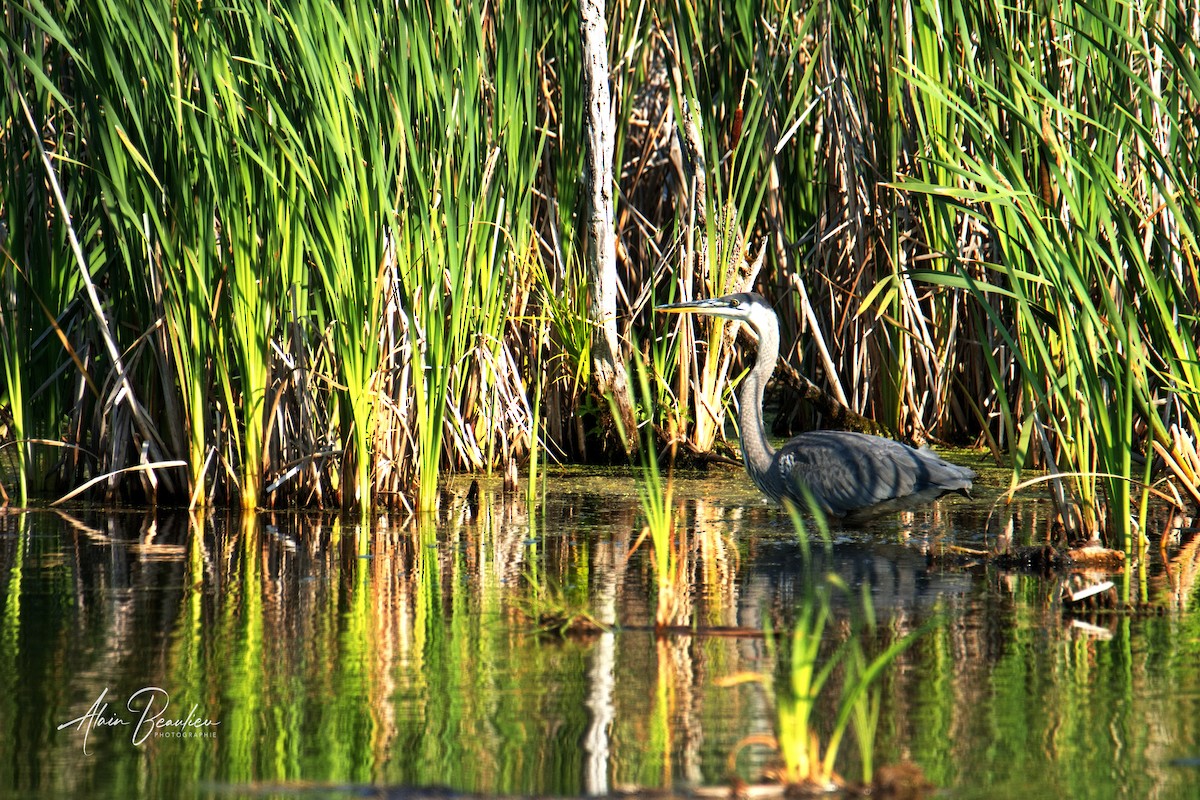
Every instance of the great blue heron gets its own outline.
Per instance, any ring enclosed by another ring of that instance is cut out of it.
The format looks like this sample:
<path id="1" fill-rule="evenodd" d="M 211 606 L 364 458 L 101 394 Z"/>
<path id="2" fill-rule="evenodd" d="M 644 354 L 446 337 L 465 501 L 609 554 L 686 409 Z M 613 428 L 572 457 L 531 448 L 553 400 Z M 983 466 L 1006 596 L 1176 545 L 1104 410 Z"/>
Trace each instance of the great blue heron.
<path id="1" fill-rule="evenodd" d="M 799 434 L 777 451 L 766 437 L 762 407 L 765 387 L 775 368 L 778 354 L 779 328 L 776 313 L 762 296 L 754 293 L 740 293 L 712 299 L 658 306 L 658 311 L 672 313 L 692 313 L 715 316 L 748 324 L 758 336 L 758 355 L 753 368 L 745 375 L 739 397 L 739 418 L 742 452 L 748 474 L 761 491 L 777 502 L 789 499 L 805 508 L 805 489 L 827 514 L 845 516 L 881 508 L 936 499 L 947 492 L 957 491 L 966 494 L 972 486 L 975 471 L 947 462 L 928 449 L 916 449 L 897 441 L 862 433 L 842 431 L 816 431 Z"/>

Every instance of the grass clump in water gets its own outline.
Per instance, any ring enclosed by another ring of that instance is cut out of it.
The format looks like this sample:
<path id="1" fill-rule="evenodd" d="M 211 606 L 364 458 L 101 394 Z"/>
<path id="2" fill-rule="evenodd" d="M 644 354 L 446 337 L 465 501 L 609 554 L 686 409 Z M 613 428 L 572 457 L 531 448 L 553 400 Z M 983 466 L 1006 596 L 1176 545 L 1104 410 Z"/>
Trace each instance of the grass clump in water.
<path id="1" fill-rule="evenodd" d="M 775 666 L 771 673 L 745 673 L 731 676 L 720 683 L 726 687 L 751 682 L 763 686 L 774 709 L 774 733 L 765 740 L 778 754 L 779 765 L 772 775 L 791 791 L 821 793 L 846 788 L 847 782 L 836 770 L 848 730 L 853 735 L 861 766 L 861 783 L 869 787 L 875 779 L 874 747 L 881 702 L 877 681 L 887 669 L 933 622 L 899 637 L 878 653 L 872 653 L 867 642 L 878 634 L 874 609 L 866 583 L 856 605 L 856 616 L 847 626 L 835 620 L 834 597 L 839 594 L 852 599 L 852 590 L 836 575 L 830 574 L 807 587 L 790 627 L 777 631 L 768 623 L 766 627 L 768 661 Z M 811 558 L 806 525 L 795 507 L 788 507 L 807 561 Z M 826 544 L 830 543 L 826 520 L 817 514 L 815 523 Z M 765 742 L 762 737 L 753 737 L 735 749 L 731 764 L 744 744 Z M 820 724 L 832 717 L 832 726 Z M 839 628 L 846 631 L 837 642 Z"/>

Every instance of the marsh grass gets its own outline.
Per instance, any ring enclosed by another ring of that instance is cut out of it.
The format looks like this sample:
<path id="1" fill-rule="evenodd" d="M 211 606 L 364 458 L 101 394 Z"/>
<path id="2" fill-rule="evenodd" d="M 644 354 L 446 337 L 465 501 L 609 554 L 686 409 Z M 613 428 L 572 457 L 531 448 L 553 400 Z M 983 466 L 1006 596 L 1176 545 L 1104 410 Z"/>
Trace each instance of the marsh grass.
<path id="1" fill-rule="evenodd" d="M 836 769 L 848 731 L 853 736 L 861 765 L 861 783 L 869 787 L 874 777 L 874 750 L 881 700 L 878 681 L 889 666 L 921 635 L 940 623 L 935 618 L 913 631 L 881 637 L 867 585 L 858 597 L 834 574 L 806 584 L 789 626 L 777 631 L 768 620 L 765 630 L 768 656 L 774 672 L 736 674 L 719 681 L 724 687 L 756 682 L 764 687 L 774 712 L 774 732 L 767 742 L 778 753 L 780 764 L 777 778 L 791 790 L 802 792 L 830 792 L 845 786 L 846 780 Z M 789 504 L 788 509 L 806 564 L 813 558 L 811 534 L 822 541 L 827 551 L 831 544 L 828 525 L 817 504 L 809 502 L 805 513 Z M 847 621 L 835 612 L 835 596 L 849 600 L 852 610 Z M 738 746 L 762 742 L 760 737 L 752 737 Z"/>
<path id="2" fill-rule="evenodd" d="M 542 138 L 535 123 L 534 30 L 525 3 L 504 3 L 461 24 L 461 9 L 450 2 L 380 18 L 373 7 L 303 3 L 284 9 L 237 1 L 217 8 L 160 10 L 115 4 L 7 9 L 5 157 L 15 176 L 1 206 L 11 235 L 5 244 L 5 397 L 15 438 L 68 435 L 93 413 L 101 420 L 99 456 L 60 476 L 62 487 L 143 460 L 130 438 L 148 439 L 190 464 L 190 481 L 176 493 L 195 503 L 224 498 L 247 505 L 328 498 L 367 509 L 377 489 L 432 505 L 438 472 L 449 465 L 486 467 L 529 451 L 528 402 L 506 340 L 516 287 L 530 265 L 531 186 Z M 103 394 L 108 369 L 73 301 L 80 285 L 63 232 L 76 230 L 106 294 L 95 323 L 113 328 L 135 364 L 132 389 L 149 410 L 153 431 L 137 431 Z M 67 214 L 53 213 L 29 150 L 32 131 L 10 113 L 24 94 L 35 100 L 38 126 L 59 134 L 50 156 L 71 189 Z M 389 436 L 376 433 L 376 408 L 389 403 Z M 30 450 L 21 447 L 18 471 L 24 486 Z M 416 392 L 415 400 L 382 397 L 387 389 Z M 35 420 L 25 413 L 32 400 L 43 401 Z M 71 375 L 90 392 L 69 394 Z"/>
<path id="3" fill-rule="evenodd" d="M 15 281 L 21 277 L 12 262 L 6 258 L 0 269 L 0 334 L 0 366 L 3 370 L 6 391 L 3 399 L 8 412 L 4 427 L 7 438 L 13 440 L 2 445 L 12 451 L 4 453 L 0 465 L 8 464 L 10 456 L 13 468 L 5 471 L 15 473 L 17 477 L 16 501 L 21 505 L 26 505 L 29 495 L 30 449 L 26 441 L 24 375 L 23 364 L 28 363 L 19 355 L 24 352 L 18 326 L 14 324 L 19 317 L 17 310 Z M 2 501 L 7 502 L 11 499 L 5 491 Z"/>
<path id="4" fill-rule="evenodd" d="M 536 130 L 533 20 L 524 2 L 499 5 L 490 19 L 475 16 L 460 31 L 458 17 L 448 6 L 433 34 L 442 47 L 430 49 L 424 60 L 439 52 L 442 71 L 434 70 L 428 60 L 415 62 L 402 99 L 405 111 L 406 195 L 412 217 L 400 236 L 400 274 L 409 326 L 416 336 L 414 378 L 420 508 L 434 505 L 444 440 L 459 442 L 460 454 L 454 461 L 476 467 L 490 465 L 494 452 L 488 437 L 513 431 L 497 411 L 504 390 L 524 397 L 523 383 L 502 354 L 507 321 L 520 310 L 513 307 L 518 282 L 530 280 L 531 192 L 542 141 Z M 493 423 L 469 427 L 446 412 L 451 410 Z M 480 86 L 494 90 L 478 107 Z M 423 30 L 410 31 L 420 41 Z M 455 67 L 445 70 L 447 57 Z"/>
<path id="5" fill-rule="evenodd" d="M 990 239 L 991 251 L 965 258 L 959 241 L 945 240 L 946 271 L 918 273 L 923 281 L 965 289 L 987 316 L 986 336 L 1003 347 L 1003 356 L 986 354 L 994 380 L 1012 368 L 1020 376 L 1001 408 L 1015 484 L 1024 468 L 1036 463 L 1065 475 L 1054 493 L 1065 525 L 1076 536 L 1104 535 L 1111 546 L 1132 548 L 1132 525 L 1146 521 L 1129 490 L 1150 474 L 1137 463 L 1150 455 L 1154 441 L 1164 447 L 1172 427 L 1193 428 L 1197 418 L 1195 339 L 1196 261 L 1195 123 L 1185 111 L 1195 98 L 1197 41 L 1177 34 L 1192 21 L 1172 7 L 1147 20 L 1137 4 L 1119 4 L 1105 11 L 1075 4 L 1035 18 L 1018 8 L 944 22 L 956 31 L 963 24 L 983 33 L 968 65 L 946 65 L 927 53 L 904 64 L 901 73 L 922 98 L 926 116 L 939 122 L 921 127 L 921 160 L 927 179 L 901 182 L 900 187 L 929 196 L 932 215 L 974 225 Z M 1008 46 L 1005 30 L 1043 34 L 1051 59 L 1033 58 Z"/>
<path id="6" fill-rule="evenodd" d="M 610 629 L 592 614 L 587 597 L 578 597 L 578 592 L 548 580 L 538 580 L 535 576 L 527 575 L 526 580 L 531 589 L 529 594 L 518 603 L 518 609 L 535 624 L 539 632 L 564 637 L 571 635 L 590 635 Z"/>
<path id="7" fill-rule="evenodd" d="M 254 506 L 305 504 L 432 509 L 440 473 L 601 455 L 610 432 L 593 423 L 604 401 L 590 392 L 586 282 L 580 262 L 581 47 L 570 3 L 547 15 L 525 2 L 402 4 L 383 18 L 369 5 L 233 3 L 154 9 L 130 3 L 10 4 L 4 8 L 0 212 L 0 396 L 17 497 L 59 497 L 101 475 L 92 496 Z M 1200 210 L 1195 113 L 1200 83 L 1196 9 L 1136 2 L 991 6 L 675 1 L 665 4 L 613 3 L 609 27 L 615 130 L 620 326 L 630 341 L 652 341 L 654 423 L 676 444 L 705 452 L 720 442 L 739 364 L 731 327 L 684 318 L 682 336 L 653 339 L 652 305 L 754 287 L 773 297 L 782 318 L 783 356 L 840 402 L 905 436 L 977 441 L 1010 464 L 1015 487 L 1029 468 L 1051 470 L 1064 526 L 1127 547 L 1147 518 L 1148 486 L 1167 477 L 1181 499 L 1199 499 L 1200 358 L 1196 351 Z M 823 425 L 818 412 L 783 396 L 781 424 Z M 186 471 L 147 467 L 182 460 Z"/>
<path id="8" fill-rule="evenodd" d="M 776 175 L 775 146 L 795 128 L 813 79 L 815 62 L 803 56 L 817 17 L 803 12 L 798 4 L 784 3 L 762 16 L 753 3 L 671 3 L 660 23 L 669 59 L 671 108 L 682 152 L 683 172 L 675 204 L 673 260 L 664 293 L 673 302 L 751 290 L 763 269 L 768 241 L 760 234 L 763 207 L 777 182 L 766 178 Z M 725 401 L 734 364 L 733 345 L 739 326 L 716 319 L 683 318 L 676 323 L 685 334 L 671 361 L 656 359 L 675 391 L 676 406 L 665 406 L 671 418 L 664 421 L 675 436 L 699 452 L 710 452 L 723 433 Z"/>
<path id="9" fill-rule="evenodd" d="M 657 584 L 656 626 L 663 627 L 685 623 L 690 612 L 691 587 L 688 572 L 689 563 L 687 542 L 688 534 L 678 523 L 673 494 L 673 481 L 669 470 L 664 479 L 660 466 L 652 421 L 654 417 L 649 372 L 646 364 L 638 357 L 628 373 L 636 377 L 637 390 L 633 394 L 642 422 L 638 433 L 639 445 L 637 456 L 639 462 L 638 497 L 645 523 L 630 549 L 630 555 L 648 539 L 652 547 L 652 562 Z"/>

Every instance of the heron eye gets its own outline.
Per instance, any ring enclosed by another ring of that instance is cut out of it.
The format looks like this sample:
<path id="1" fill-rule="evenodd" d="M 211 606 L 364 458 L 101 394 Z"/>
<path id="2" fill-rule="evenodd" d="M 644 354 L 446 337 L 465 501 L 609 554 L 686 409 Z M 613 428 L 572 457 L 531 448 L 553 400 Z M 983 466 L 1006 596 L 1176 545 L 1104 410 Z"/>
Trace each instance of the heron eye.
<path id="1" fill-rule="evenodd" d="M 737 307 L 740 305 L 740 301 L 735 298 L 730 301 L 731 308 L 732 307 Z"/>

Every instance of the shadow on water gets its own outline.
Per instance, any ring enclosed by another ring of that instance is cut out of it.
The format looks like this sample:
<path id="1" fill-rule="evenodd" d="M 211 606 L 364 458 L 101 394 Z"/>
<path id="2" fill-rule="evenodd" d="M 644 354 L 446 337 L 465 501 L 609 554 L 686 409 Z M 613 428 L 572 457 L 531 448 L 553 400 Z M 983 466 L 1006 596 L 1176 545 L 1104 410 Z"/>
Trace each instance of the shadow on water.
<path id="1" fill-rule="evenodd" d="M 654 636 L 656 580 L 646 546 L 630 549 L 642 524 L 634 482 L 626 474 L 573 472 L 552 476 L 553 489 L 535 503 L 460 484 L 439 521 L 407 526 L 376 520 L 371 531 L 328 515 L 268 514 L 244 519 L 86 510 L 0 516 L 0 797 L 438 797 L 450 795 L 598 796 L 632 791 L 684 792 L 769 776 L 776 756 L 758 743 L 771 731 L 771 705 L 759 685 L 722 686 L 728 676 L 771 670 L 762 627 L 786 628 L 811 585 L 833 572 L 848 586 L 828 633 L 834 641 L 847 635 L 852 599 L 866 586 L 875 609 L 879 650 L 933 619 L 937 622 L 884 673 L 874 762 L 914 761 L 948 797 L 1195 797 L 1200 742 L 1200 617 L 1194 612 L 1197 541 L 1186 530 L 1168 551 L 1112 580 L 1161 613 L 1065 615 L 1057 576 L 1000 570 L 985 560 L 940 559 L 948 548 L 984 548 L 991 497 L 959 499 L 873 521 L 870 528 L 841 528 L 806 561 L 787 515 L 763 503 L 738 474 L 680 478 L 675 487 L 690 589 L 681 606 L 690 629 Z M 529 610 L 548 595 L 613 626 L 608 632 L 565 638 L 540 635 Z M 1048 510 L 1033 500 L 1013 511 L 1015 537 L 1036 544 L 1048 528 Z M 856 775 L 860 754 L 846 746 L 836 765 L 843 775 Z"/>

